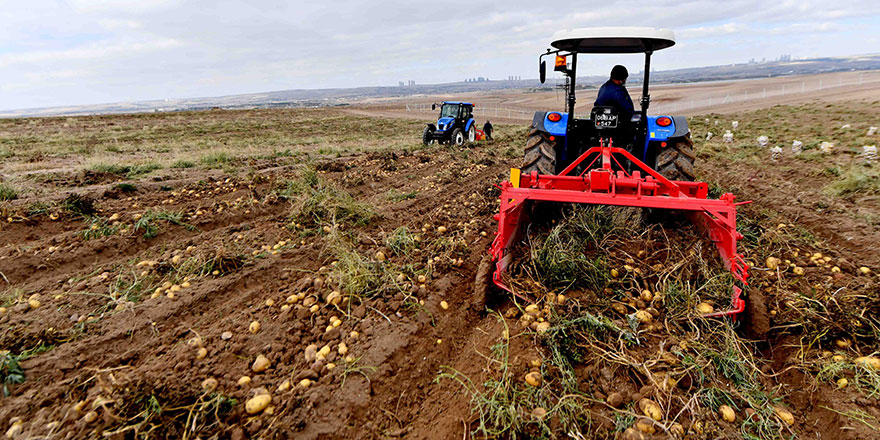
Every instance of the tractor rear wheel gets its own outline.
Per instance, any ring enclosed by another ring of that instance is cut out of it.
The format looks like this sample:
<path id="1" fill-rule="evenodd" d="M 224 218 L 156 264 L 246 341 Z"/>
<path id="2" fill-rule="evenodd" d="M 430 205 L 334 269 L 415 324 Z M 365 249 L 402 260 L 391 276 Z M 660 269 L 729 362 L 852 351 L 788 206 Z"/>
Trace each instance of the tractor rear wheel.
<path id="1" fill-rule="evenodd" d="M 433 132 L 430 127 L 426 126 L 423 132 L 423 134 L 422 141 L 424 145 L 429 145 L 434 142 L 433 141 Z"/>
<path id="2" fill-rule="evenodd" d="M 550 139 L 550 135 L 535 128 L 531 128 L 525 147 L 523 164 L 521 168 L 523 173 L 530 173 L 535 170 L 540 174 L 544 174 L 551 175 L 556 174 L 556 153 L 555 142 Z"/>
<path id="3" fill-rule="evenodd" d="M 693 149 L 693 144 L 689 132 L 686 136 L 675 141 L 671 142 L 669 146 L 661 150 L 656 159 L 656 170 L 665 177 L 671 180 L 688 181 L 695 181 L 695 170 L 694 168 L 695 156 Z"/>
<path id="4" fill-rule="evenodd" d="M 476 140 L 476 130 L 474 125 L 473 123 L 469 129 L 468 128 L 467 135 L 467 141 L 468 143 L 473 144 Z"/>

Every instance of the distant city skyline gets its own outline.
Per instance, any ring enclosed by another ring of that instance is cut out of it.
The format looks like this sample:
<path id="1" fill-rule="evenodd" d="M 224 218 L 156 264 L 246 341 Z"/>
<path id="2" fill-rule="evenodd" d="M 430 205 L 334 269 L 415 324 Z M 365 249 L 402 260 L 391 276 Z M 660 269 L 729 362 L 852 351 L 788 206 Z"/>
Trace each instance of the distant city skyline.
<path id="1" fill-rule="evenodd" d="M 880 1 L 855 0 L 840 4 L 813 0 L 767 2 L 759 0 L 706 1 L 702 0 L 587 2 L 571 7 L 552 8 L 522 0 L 500 3 L 481 0 L 445 2 L 444 9 L 455 13 L 434 12 L 435 2 L 361 2 L 342 0 L 332 4 L 259 0 L 244 2 L 161 0 L 135 2 L 123 0 L 52 0 L 26 3 L 0 0 L 6 18 L 0 30 L 0 109 L 9 109 L 240 94 L 275 90 L 397 85 L 457 82 L 473 78 L 537 77 L 537 58 L 558 30 L 595 26 L 647 26 L 674 29 L 679 44 L 653 57 L 656 70 L 740 63 L 788 55 L 794 59 L 878 52 L 880 45 Z M 641 69 L 638 55 L 596 56 L 579 65 L 581 75 L 602 75 L 614 64 L 625 64 L 634 73 Z"/>

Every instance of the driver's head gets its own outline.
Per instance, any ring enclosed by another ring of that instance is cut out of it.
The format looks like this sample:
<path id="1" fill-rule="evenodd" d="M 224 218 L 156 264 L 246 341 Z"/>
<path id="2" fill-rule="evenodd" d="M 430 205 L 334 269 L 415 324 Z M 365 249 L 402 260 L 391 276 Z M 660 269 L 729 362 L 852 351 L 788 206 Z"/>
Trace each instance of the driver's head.
<path id="1" fill-rule="evenodd" d="M 624 66 L 620 65 L 616 65 L 611 69 L 610 79 L 614 80 L 621 84 L 625 83 L 628 77 L 628 71 Z"/>

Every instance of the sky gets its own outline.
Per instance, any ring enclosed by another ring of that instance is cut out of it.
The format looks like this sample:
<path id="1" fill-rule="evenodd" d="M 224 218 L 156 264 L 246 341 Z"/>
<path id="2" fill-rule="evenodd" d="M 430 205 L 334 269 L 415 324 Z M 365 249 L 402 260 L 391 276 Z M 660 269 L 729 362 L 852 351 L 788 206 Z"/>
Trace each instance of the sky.
<path id="1" fill-rule="evenodd" d="M 203 97 L 279 90 L 388 85 L 414 79 L 418 84 L 452 82 L 480 76 L 502 80 L 512 75 L 537 78 L 537 58 L 559 30 L 601 26 L 642 26 L 668 28 L 676 32 L 677 45 L 654 55 L 651 63 L 656 70 L 736 63 L 788 54 L 794 57 L 837 56 L 880 52 L 880 1 L 874 0 L 729 0 L 575 1 L 559 2 L 511 0 L 424 1 L 274 0 L 0 0 L 0 110 L 160 99 Z M 639 55 L 580 57 L 579 75 L 606 74 L 613 64 L 622 63 L 637 73 L 643 60 Z"/>

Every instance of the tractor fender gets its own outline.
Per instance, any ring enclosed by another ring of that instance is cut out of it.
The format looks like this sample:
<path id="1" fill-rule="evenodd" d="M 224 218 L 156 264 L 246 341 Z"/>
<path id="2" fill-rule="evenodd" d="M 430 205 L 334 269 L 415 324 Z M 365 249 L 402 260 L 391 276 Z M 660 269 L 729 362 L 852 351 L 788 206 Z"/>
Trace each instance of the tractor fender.
<path id="1" fill-rule="evenodd" d="M 466 133 L 470 128 L 475 122 L 476 121 L 472 118 L 471 118 L 466 122 L 464 130 Z"/>
<path id="2" fill-rule="evenodd" d="M 536 111 L 532 122 L 531 126 L 540 131 L 545 132 L 547 131 L 544 127 L 544 121 L 546 117 L 547 112 L 543 111 Z"/>
<path id="3" fill-rule="evenodd" d="M 542 132 L 548 133 L 555 136 L 566 136 L 568 114 L 563 112 L 555 112 L 537 111 L 533 118 L 532 127 Z M 561 115 L 560 121 L 553 122 L 546 118 L 549 113 L 557 113 Z"/>
<path id="4" fill-rule="evenodd" d="M 670 138 L 684 137 L 689 133 L 689 129 L 686 117 L 682 116 L 672 116 L 673 121 L 675 129 Z"/>

